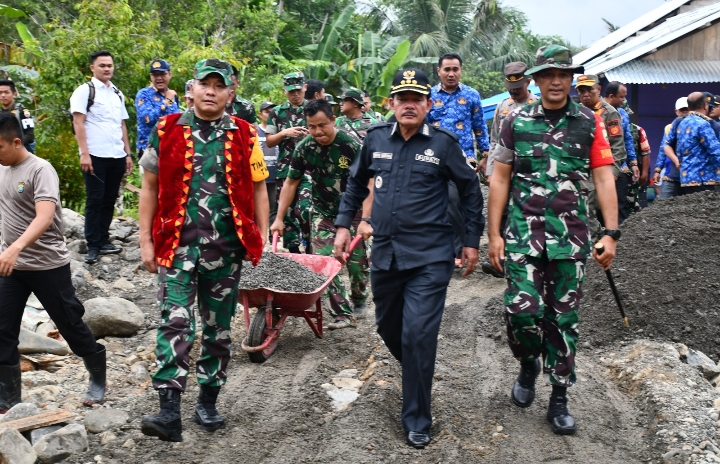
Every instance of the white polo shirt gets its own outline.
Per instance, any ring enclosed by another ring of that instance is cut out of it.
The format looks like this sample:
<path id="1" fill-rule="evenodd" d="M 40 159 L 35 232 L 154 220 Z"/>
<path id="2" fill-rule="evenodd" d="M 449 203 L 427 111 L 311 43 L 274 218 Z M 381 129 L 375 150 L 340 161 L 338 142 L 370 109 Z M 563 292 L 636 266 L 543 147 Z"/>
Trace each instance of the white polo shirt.
<path id="1" fill-rule="evenodd" d="M 88 149 L 91 155 L 104 158 L 126 158 L 125 148 L 122 138 L 122 121 L 129 118 L 125 105 L 125 97 L 120 92 L 121 99 L 115 91 L 116 87 L 110 81 L 107 86 L 93 76 L 91 80 L 95 88 L 94 103 L 87 112 L 87 107 L 90 88 L 86 83 L 79 86 L 73 93 L 70 99 L 70 112 L 85 114 L 86 118 L 84 124 Z"/>

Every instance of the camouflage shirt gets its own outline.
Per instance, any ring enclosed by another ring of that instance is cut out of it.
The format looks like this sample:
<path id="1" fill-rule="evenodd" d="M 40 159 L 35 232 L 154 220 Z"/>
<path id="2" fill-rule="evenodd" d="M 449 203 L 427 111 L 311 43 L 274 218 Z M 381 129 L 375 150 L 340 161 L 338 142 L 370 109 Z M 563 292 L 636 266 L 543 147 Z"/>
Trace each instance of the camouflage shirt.
<path id="1" fill-rule="evenodd" d="M 522 107 L 509 114 L 504 122 L 498 142 L 495 161 L 513 166 L 509 206 L 509 215 L 506 230 L 506 251 L 538 257 L 545 253 L 549 259 L 587 259 L 591 251 L 590 236 L 587 224 L 587 205 L 588 187 L 591 169 L 614 163 L 602 121 L 588 109 L 570 100 L 564 112 L 554 124 L 548 121 L 540 101 Z"/>
<path id="2" fill-rule="evenodd" d="M 503 100 L 496 108 L 494 114 L 490 131 L 490 149 L 487 162 L 485 174 L 488 176 L 492 175 L 494 164 L 494 151 L 498 144 L 498 138 L 503 122 L 509 113 L 518 108 L 531 103 L 532 103 L 539 98 L 530 92 L 526 101 L 520 102 L 510 98 Z"/>
<path id="3" fill-rule="evenodd" d="M 274 108 L 270 113 L 267 121 L 266 134 L 277 134 L 283 130 L 291 127 L 306 126 L 304 111 L 304 106 L 308 103 L 305 99 L 299 107 L 295 107 L 288 102 L 286 102 Z M 283 179 L 287 177 L 289 168 L 290 160 L 297 143 L 301 140 L 297 138 L 285 138 L 280 142 L 276 168 L 276 175 L 278 179 Z"/>
<path id="4" fill-rule="evenodd" d="M 251 101 L 235 96 L 234 98 L 226 108 L 226 114 L 237 117 L 246 121 L 251 124 L 253 124 L 257 121 L 255 108 Z"/>
<path id="5" fill-rule="evenodd" d="M 287 177 L 294 180 L 302 179 L 305 172 L 309 173 L 312 179 L 312 209 L 313 213 L 331 221 L 337 216 L 342 195 L 345 190 L 350 166 L 360 151 L 362 145 L 353 137 L 339 129 L 334 141 L 328 146 L 321 145 L 309 135 L 298 144 L 292 156 Z"/>
<path id="6" fill-rule="evenodd" d="M 365 112 L 361 118 L 357 119 L 350 119 L 349 117 L 342 115 L 336 119 L 336 126 L 346 131 L 350 134 L 355 135 L 359 140 L 362 143 L 367 133 L 367 129 L 373 125 L 381 121 L 377 119 L 373 113 Z"/>
<path id="7" fill-rule="evenodd" d="M 187 212 L 182 228 L 179 246 L 176 251 L 172 267 L 192 271 L 199 265 L 208 270 L 219 268 L 238 261 L 244 254 L 244 248 L 237 235 L 232 216 L 232 209 L 228 193 L 225 172 L 224 142 L 226 137 L 226 131 L 238 129 L 227 114 L 217 121 L 205 121 L 195 116 L 193 111 L 185 111 L 176 124 L 191 126 L 194 146 L 193 169 L 187 203 Z M 141 166 L 151 172 L 158 174 L 158 153 L 160 142 L 156 125 L 149 135 L 148 147 L 140 162 Z M 267 170 L 262 162 L 262 170 L 252 167 L 253 160 L 257 158 L 258 154 L 254 149 L 251 158 L 251 170 L 254 183 L 260 181 L 267 177 Z"/>

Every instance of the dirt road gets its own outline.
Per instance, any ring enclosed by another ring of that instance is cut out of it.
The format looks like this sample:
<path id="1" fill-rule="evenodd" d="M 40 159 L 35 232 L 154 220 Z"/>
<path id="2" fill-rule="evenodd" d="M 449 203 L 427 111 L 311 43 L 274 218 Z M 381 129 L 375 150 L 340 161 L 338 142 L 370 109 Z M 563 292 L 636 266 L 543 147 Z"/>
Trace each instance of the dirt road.
<path id="1" fill-rule="evenodd" d="M 578 357 L 579 382 L 570 392 L 570 406 L 580 426 L 576 437 L 554 436 L 544 418 L 550 387 L 540 386 L 537 403 L 525 411 L 513 406 L 508 395 L 518 367 L 505 343 L 500 298 L 505 282 L 478 273 L 466 279 L 453 278 L 441 331 L 433 398 L 433 442 L 425 451 L 406 447 L 400 419 L 400 370 L 377 336 L 372 318 L 362 320 L 357 330 L 327 331 L 324 339 L 318 341 L 302 320 L 289 321 L 281 336 L 278 351 L 266 364 L 251 364 L 239 345 L 242 327 L 234 332 L 235 348 L 228 381 L 220 396 L 219 407 L 229 426 L 213 434 L 204 433 L 191 420 L 198 387 L 192 378 L 183 399 L 184 443 L 171 444 L 148 438 L 138 433 L 141 416 L 157 410 L 156 395 L 152 389 L 114 401 L 113 406 L 130 412 L 132 420 L 118 440 L 101 446 L 98 436 L 90 435 L 90 450 L 76 462 L 87 462 L 100 455 L 100 462 L 146 463 L 286 463 L 309 462 L 334 463 L 411 463 L 536 462 L 631 463 L 648 461 L 651 455 L 646 451 L 644 419 L 631 400 L 606 378 L 606 369 L 596 362 L 593 349 L 582 349 Z M 362 375 L 372 358 L 380 364 L 361 388 L 359 398 L 344 411 L 334 411 L 329 395 L 320 387 L 343 369 L 357 369 Z"/>

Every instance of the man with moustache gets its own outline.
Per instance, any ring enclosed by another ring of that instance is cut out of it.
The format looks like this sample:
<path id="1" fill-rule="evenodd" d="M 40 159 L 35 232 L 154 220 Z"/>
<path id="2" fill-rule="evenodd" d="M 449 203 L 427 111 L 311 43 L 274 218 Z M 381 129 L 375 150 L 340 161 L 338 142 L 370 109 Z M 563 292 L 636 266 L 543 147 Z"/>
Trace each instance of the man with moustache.
<path id="1" fill-rule="evenodd" d="M 137 112 L 138 133 L 136 145 L 138 159 L 140 159 L 147 145 L 149 136 L 152 129 L 157 123 L 158 119 L 163 116 L 180 112 L 178 96 L 176 92 L 168 87 L 172 76 L 169 63 L 164 60 L 153 60 L 150 65 L 150 75 L 151 85 L 138 91 L 135 100 L 135 104 Z"/>
<path id="2" fill-rule="evenodd" d="M 457 187 L 465 225 L 465 242 L 462 254 L 466 276 L 473 272 L 477 264 L 479 240 L 483 230 L 482 197 L 478 180 L 453 132 L 426 123 L 425 117 L 434 104 L 429 97 L 431 89 L 427 75 L 419 69 L 405 69 L 394 75 L 389 102 L 397 121 L 378 124 L 369 129 L 360 154 L 351 167 L 347 185 L 335 223 L 337 229 L 334 254 L 343 264 L 350 242 L 350 230 L 357 212 L 370 193 L 367 182 L 374 177 L 372 216 L 368 218 L 373 229 L 373 243 L 371 281 L 379 333 L 391 353 L 402 364 L 402 389 L 403 395 L 402 422 L 408 445 L 423 449 L 430 441 L 432 418 L 430 403 L 438 336 L 447 290 L 454 268 L 453 242 L 446 238 L 453 230 L 447 219 L 448 199 L 447 181 L 453 181 Z"/>
<path id="3" fill-rule="evenodd" d="M 158 305 L 163 319 L 157 330 L 157 369 L 151 378 L 160 398 L 160 413 L 142 418 L 141 433 L 168 441 L 182 441 L 182 423 L 180 413 L 180 395 L 186 388 L 191 350 L 196 332 L 194 306 L 197 299 L 202 322 L 201 353 L 196 363 L 196 377 L 201 389 L 195 408 L 194 421 L 207 431 L 213 431 L 224 426 L 224 420 L 216 408 L 217 397 L 226 380 L 231 346 L 230 323 L 236 309 L 242 260 L 258 264 L 267 235 L 268 203 L 265 179 L 268 174 L 253 126 L 238 118 L 225 114 L 225 108 L 233 93 L 230 64 L 217 59 L 205 59 L 195 65 L 193 91 L 195 107 L 187 112 L 162 117 L 151 134 L 146 152 L 141 161 L 144 171 L 139 208 L 141 257 L 147 270 L 158 274 Z"/>

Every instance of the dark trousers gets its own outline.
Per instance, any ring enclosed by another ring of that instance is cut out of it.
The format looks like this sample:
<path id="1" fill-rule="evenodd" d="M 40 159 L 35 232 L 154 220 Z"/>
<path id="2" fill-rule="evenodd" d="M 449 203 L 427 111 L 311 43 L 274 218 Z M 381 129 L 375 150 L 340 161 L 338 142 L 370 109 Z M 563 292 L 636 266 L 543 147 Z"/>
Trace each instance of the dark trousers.
<path id="1" fill-rule="evenodd" d="M 277 190 L 275 182 L 267 182 L 266 185 L 268 195 L 269 205 L 269 223 L 272 224 L 276 218 L 277 212 Z"/>
<path id="2" fill-rule="evenodd" d="M 75 291 L 71 281 L 70 264 L 55 269 L 40 271 L 24 271 L 14 270 L 9 277 L 0 277 L 0 365 L 15 365 L 19 362 L 18 341 L 25 304 L 30 294 L 34 293 L 43 306 L 63 337 L 77 356 L 84 357 L 97 353 L 103 348 L 96 342 L 91 330 L 83 321 L 84 307 L 75 295 Z"/>
<path id="3" fill-rule="evenodd" d="M 454 254 L 455 258 L 462 258 L 462 249 L 464 245 L 465 233 L 465 224 L 462 212 L 461 211 L 459 193 L 456 184 L 450 180 L 448 183 L 448 217 L 454 233 Z"/>
<path id="4" fill-rule="evenodd" d="M 102 158 L 90 155 L 94 172 L 93 175 L 83 172 L 85 182 L 86 192 L 85 223 L 85 237 L 89 249 L 99 249 L 109 242 L 109 227 L 113 217 L 115 200 L 117 200 L 119 188 L 126 169 L 126 158 Z"/>
<path id="5" fill-rule="evenodd" d="M 698 185 L 700 186 L 680 187 L 680 195 L 684 195 L 696 193 L 706 191 L 714 191 L 715 187 L 711 185 Z"/>
<path id="6" fill-rule="evenodd" d="M 615 182 L 618 205 L 618 225 L 622 224 L 629 216 L 629 211 L 627 198 L 629 185 L 628 184 L 628 176 L 621 172 Z M 597 218 L 602 227 L 605 228 L 605 223 L 598 203 L 597 212 Z"/>
<path id="7" fill-rule="evenodd" d="M 402 388 L 403 394 L 402 423 L 406 432 L 414 431 L 428 433 L 432 423 L 431 406 L 431 391 L 437 348 L 437 340 L 444 307 L 447 289 L 454 267 L 453 261 L 442 261 L 407 270 L 399 271 L 394 260 L 389 271 L 373 269 L 371 273 L 371 282 L 374 299 L 378 331 L 392 355 L 402 364 Z"/>

